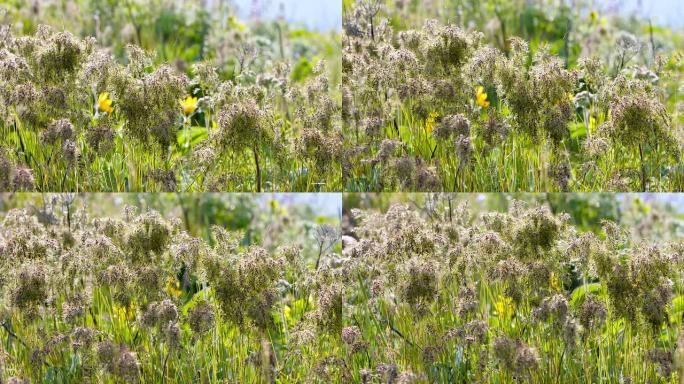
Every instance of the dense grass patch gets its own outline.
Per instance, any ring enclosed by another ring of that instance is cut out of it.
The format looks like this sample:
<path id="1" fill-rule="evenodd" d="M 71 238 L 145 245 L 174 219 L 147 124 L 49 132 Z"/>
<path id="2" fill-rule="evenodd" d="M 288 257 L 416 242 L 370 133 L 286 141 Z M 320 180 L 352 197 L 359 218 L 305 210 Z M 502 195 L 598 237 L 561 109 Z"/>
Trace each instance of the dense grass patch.
<path id="1" fill-rule="evenodd" d="M 675 229 L 669 242 L 637 237 L 628 229 L 608 220 L 588 231 L 573 225 L 570 214 L 552 214 L 547 205 L 529 206 L 513 200 L 508 211 L 486 210 L 473 213 L 454 196 L 441 195 L 411 204 L 392 204 L 385 210 L 349 208 L 343 254 L 351 260 L 346 282 L 343 339 L 347 346 L 354 381 L 365 382 L 548 383 L 679 383 L 684 372 L 684 335 L 682 331 L 684 264 L 681 240 Z M 641 213 L 639 220 L 649 220 Z"/>
<path id="2" fill-rule="evenodd" d="M 306 30 L 280 21 L 243 23 L 235 18 L 230 9 L 220 5 L 213 14 L 200 8 L 142 2 L 122 8 L 104 9 L 96 2 L 73 3 L 98 15 L 114 13 L 101 23 L 128 33 L 115 35 L 102 32 L 103 24 L 62 23 L 69 10 L 36 4 L 37 12 L 22 19 L 24 7 L 7 5 L 12 17 L 0 20 L 0 190 L 7 191 L 303 191 L 337 191 L 342 189 L 339 161 L 343 148 L 339 127 L 339 36 L 333 31 L 326 33 Z M 11 24 L 15 17 L 25 24 Z M 137 17 L 146 13 L 152 20 Z"/>
<path id="3" fill-rule="evenodd" d="M 409 190 L 436 191 L 681 191 L 683 186 L 681 156 L 682 144 L 681 91 L 682 67 L 680 34 L 636 20 L 602 17 L 579 2 L 575 9 L 543 2 L 505 2 L 466 2 L 438 1 L 422 8 L 417 2 L 389 3 L 373 0 L 344 3 L 343 62 L 343 112 L 345 143 L 351 154 L 344 160 L 346 191 L 386 191 Z"/>
<path id="4" fill-rule="evenodd" d="M 111 383 L 328 382 L 341 373 L 331 362 L 342 360 L 341 321 L 342 290 L 337 281 L 336 263 L 339 256 L 339 219 L 313 213 L 311 207 L 300 205 L 281 206 L 275 200 L 262 207 L 251 205 L 256 196 L 210 196 L 182 195 L 174 205 L 156 200 L 176 201 L 174 195 L 99 197 L 50 196 L 46 203 L 14 202 L 7 194 L 7 203 L 23 207 L 3 212 L 0 228 L 0 368 L 0 380 L 4 383 L 43 382 L 62 383 L 85 382 Z M 152 209 L 138 214 L 133 206 L 126 206 L 119 213 L 103 214 L 122 204 L 117 199 L 180 213 L 163 216 Z M 38 194 L 25 200 L 41 200 Z"/>

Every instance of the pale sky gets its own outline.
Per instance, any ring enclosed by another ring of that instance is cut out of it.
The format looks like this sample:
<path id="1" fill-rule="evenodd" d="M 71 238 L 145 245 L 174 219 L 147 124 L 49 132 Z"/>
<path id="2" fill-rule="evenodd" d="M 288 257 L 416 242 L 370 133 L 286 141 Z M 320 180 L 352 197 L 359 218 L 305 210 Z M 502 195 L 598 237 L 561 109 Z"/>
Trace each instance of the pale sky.
<path id="1" fill-rule="evenodd" d="M 594 4 L 600 9 L 609 9 L 616 10 L 626 15 L 635 14 L 643 18 L 652 19 L 655 25 L 663 25 L 671 27 L 680 28 L 684 27 L 684 0 L 594 0 Z"/>
<path id="2" fill-rule="evenodd" d="M 266 12 L 263 16 L 267 18 L 273 18 L 278 17 L 281 3 L 284 7 L 284 11 L 285 17 L 288 21 L 296 23 L 301 23 L 309 28 L 321 31 L 336 30 L 341 30 L 342 18 L 342 0 L 231 0 L 237 8 L 237 17 L 246 19 L 250 17 L 254 2 Z"/>
<path id="3" fill-rule="evenodd" d="M 284 6 L 286 19 L 292 22 L 300 22 L 310 28 L 324 31 L 332 29 L 340 30 L 342 18 L 341 0 L 231 0 L 237 7 L 238 15 L 242 18 L 249 18 L 254 3 L 258 4 L 259 8 L 265 10 L 264 18 L 274 18 L 278 16 L 281 2 Z M 652 19 L 655 24 L 678 28 L 684 28 L 684 0 L 594 0 L 593 4 L 597 9 L 618 11 L 626 15 L 635 14 L 647 19 Z"/>

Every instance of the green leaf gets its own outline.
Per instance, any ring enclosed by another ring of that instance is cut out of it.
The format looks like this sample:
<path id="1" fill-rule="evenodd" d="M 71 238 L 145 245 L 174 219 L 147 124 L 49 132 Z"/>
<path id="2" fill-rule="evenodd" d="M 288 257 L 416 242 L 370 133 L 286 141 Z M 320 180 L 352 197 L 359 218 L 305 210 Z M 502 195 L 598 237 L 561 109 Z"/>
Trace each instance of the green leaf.
<path id="1" fill-rule="evenodd" d="M 586 126 L 582 123 L 574 123 L 569 125 L 570 134 L 572 139 L 578 139 L 583 138 L 587 136 L 587 130 Z"/>
<path id="2" fill-rule="evenodd" d="M 670 317 L 674 320 L 680 319 L 680 318 L 684 317 L 684 295 L 681 295 L 674 298 L 672 304 L 671 312 L 671 316 Z"/>
<path id="3" fill-rule="evenodd" d="M 208 137 L 208 132 L 206 128 L 198 126 L 192 126 L 187 131 L 184 129 L 179 130 L 177 134 L 177 141 L 180 146 L 184 146 L 187 139 L 189 136 L 190 142 L 190 146 L 195 146 Z"/>
<path id="4" fill-rule="evenodd" d="M 578 287 L 572 292 L 571 297 L 571 305 L 575 306 L 579 305 L 584 302 L 586 294 L 599 294 L 602 288 L 601 283 L 589 283 Z"/>
<path id="5" fill-rule="evenodd" d="M 294 66 L 292 72 L 291 77 L 293 81 L 298 82 L 305 80 L 313 71 L 313 67 L 310 61 L 305 57 L 301 57 L 298 62 Z"/>

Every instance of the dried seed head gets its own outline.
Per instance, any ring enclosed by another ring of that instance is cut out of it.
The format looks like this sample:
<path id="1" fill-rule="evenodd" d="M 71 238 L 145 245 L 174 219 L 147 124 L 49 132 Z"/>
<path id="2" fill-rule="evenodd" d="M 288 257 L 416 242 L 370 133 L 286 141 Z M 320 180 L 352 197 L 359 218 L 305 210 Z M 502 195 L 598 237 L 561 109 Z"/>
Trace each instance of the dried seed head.
<path id="1" fill-rule="evenodd" d="M 433 134 L 436 138 L 444 140 L 448 139 L 452 137 L 458 138 L 459 136 L 470 137 L 470 122 L 463 113 L 456 115 L 451 115 L 443 117 L 441 121 L 437 126 L 433 132 Z"/>
<path id="2" fill-rule="evenodd" d="M 47 129 L 41 133 L 41 142 L 44 144 L 53 144 L 59 140 L 65 141 L 72 138 L 73 134 L 73 126 L 68 119 L 60 119 L 53 122 L 49 124 Z"/>
<path id="3" fill-rule="evenodd" d="M 188 312 L 188 316 L 187 320 L 190 327 L 193 332 L 199 335 L 201 335 L 211 330 L 215 323 L 215 315 L 213 306 L 205 300 L 199 300 Z"/>
<path id="4" fill-rule="evenodd" d="M 32 191 L 34 188 L 35 182 L 32 169 L 22 165 L 19 165 L 14 169 L 12 181 L 12 186 L 15 191 Z"/>

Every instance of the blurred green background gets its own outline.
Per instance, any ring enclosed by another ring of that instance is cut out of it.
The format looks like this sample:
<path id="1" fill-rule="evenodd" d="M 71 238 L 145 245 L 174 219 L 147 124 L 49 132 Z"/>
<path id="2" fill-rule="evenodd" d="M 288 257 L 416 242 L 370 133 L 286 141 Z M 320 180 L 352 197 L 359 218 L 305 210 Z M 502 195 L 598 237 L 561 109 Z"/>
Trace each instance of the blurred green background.
<path id="1" fill-rule="evenodd" d="M 451 204 L 454 209 L 465 201 L 473 215 L 491 211 L 507 211 L 514 200 L 525 202 L 529 206 L 547 205 L 555 214 L 566 213 L 570 215 L 572 223 L 582 230 L 600 234 L 602 220 L 609 220 L 623 225 L 630 230 L 634 239 L 652 242 L 659 242 L 684 236 L 684 195 L 675 193 L 517 193 L 430 194 L 426 193 L 386 193 L 380 194 L 361 193 L 344 195 L 343 231 L 349 235 L 354 224 L 350 214 L 353 208 L 386 211 L 391 204 L 398 203 L 413 205 L 429 216 L 433 207 Z"/>
<path id="2" fill-rule="evenodd" d="M 324 58 L 329 64 L 330 84 L 336 85 L 340 83 L 341 65 L 339 28 L 331 27 L 341 22 L 341 7 L 328 6 L 335 0 L 321 2 L 329 11 L 317 14 L 317 23 L 304 22 L 313 10 L 292 1 L 256 1 L 247 8 L 240 2 L 217 0 L 53 0 L 46 1 L 3 0 L 0 4 L 0 24 L 8 25 L 16 35 L 32 35 L 40 24 L 47 24 L 58 30 L 65 30 L 81 37 L 91 36 L 96 38 L 100 47 L 107 48 L 122 62 L 126 61 L 124 49 L 127 44 L 134 44 L 142 47 L 154 56 L 156 63 L 169 62 L 183 72 L 189 73 L 192 62 L 208 61 L 216 66 L 223 80 L 234 80 L 239 73 L 240 57 L 253 54 L 250 67 L 258 74 L 278 61 L 293 62 L 293 81 L 303 81 L 308 77 L 317 61 Z M 283 12 L 285 17 L 269 17 Z"/>
<path id="3" fill-rule="evenodd" d="M 0 194 L 0 222 L 11 208 L 25 208 L 37 214 L 43 223 L 47 226 L 62 223 L 84 213 L 89 218 L 122 217 L 125 205 L 135 207 L 139 213 L 154 209 L 167 219 L 176 218 L 181 219 L 183 230 L 212 242 L 211 225 L 217 225 L 232 231 L 243 232 L 243 245 L 259 244 L 270 251 L 283 244 L 302 245 L 305 257 L 315 257 L 315 241 L 312 234 L 318 225 L 329 224 L 339 228 L 342 209 L 342 195 L 335 193 L 319 193 L 315 194 L 297 193 L 263 194 L 237 193 L 192 193 L 184 194 L 162 193 L 111 193 L 61 194 L 18 193 L 14 194 Z M 339 252 L 339 244 L 335 247 Z"/>

